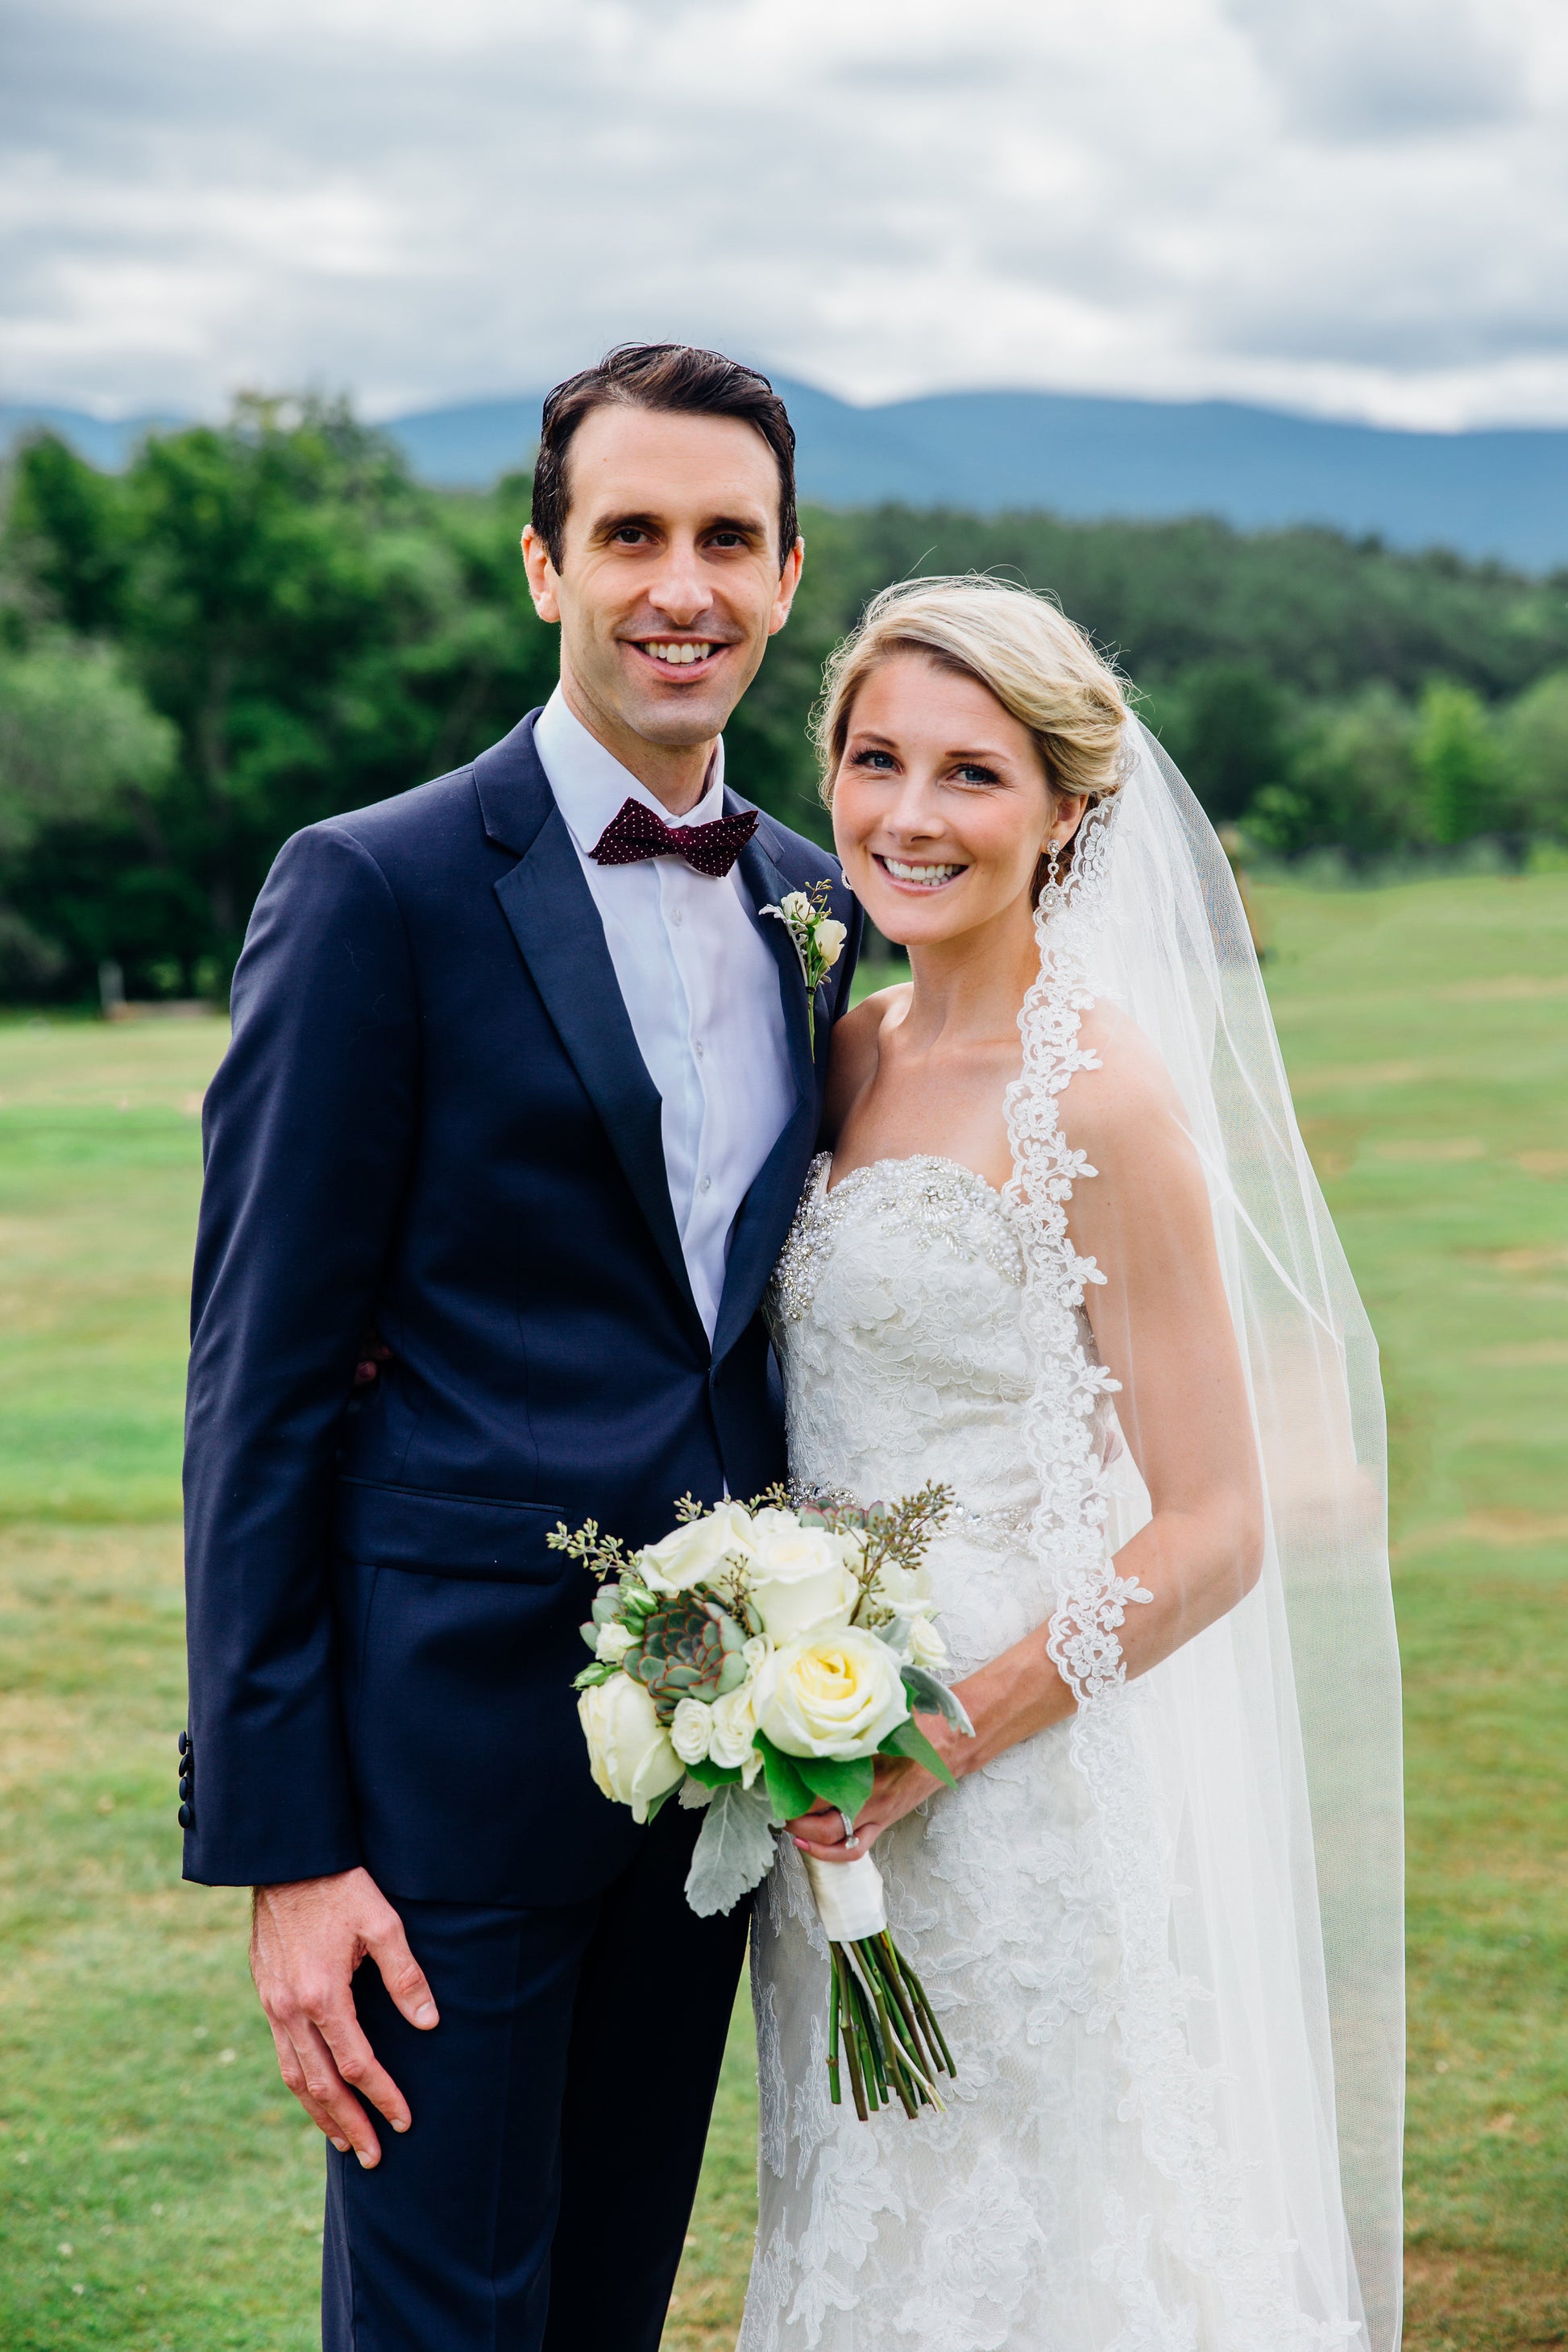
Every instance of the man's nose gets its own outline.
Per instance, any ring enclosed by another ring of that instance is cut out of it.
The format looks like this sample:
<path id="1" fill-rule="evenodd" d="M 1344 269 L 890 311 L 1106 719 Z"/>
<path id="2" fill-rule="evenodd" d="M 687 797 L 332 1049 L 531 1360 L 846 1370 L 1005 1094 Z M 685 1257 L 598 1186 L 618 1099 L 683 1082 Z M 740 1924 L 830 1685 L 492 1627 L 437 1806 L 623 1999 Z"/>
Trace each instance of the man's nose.
<path id="1" fill-rule="evenodd" d="M 652 604 L 673 625 L 684 628 L 692 626 L 711 604 L 711 584 L 707 577 L 695 542 L 675 542 L 669 546 L 647 591 Z"/>

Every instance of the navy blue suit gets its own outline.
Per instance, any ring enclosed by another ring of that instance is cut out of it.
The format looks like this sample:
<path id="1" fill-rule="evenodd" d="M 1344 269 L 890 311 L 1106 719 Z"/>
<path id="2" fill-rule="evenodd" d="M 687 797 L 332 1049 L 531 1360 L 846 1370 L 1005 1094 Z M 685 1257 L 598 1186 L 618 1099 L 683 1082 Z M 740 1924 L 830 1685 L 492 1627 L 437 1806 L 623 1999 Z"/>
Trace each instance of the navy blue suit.
<path id="1" fill-rule="evenodd" d="M 593 1788 L 571 1687 L 592 1586 L 544 1538 L 589 1516 L 636 1543 L 666 1532 L 679 1496 L 751 1495 L 784 1470 L 777 1381 L 758 1306 L 815 1149 L 830 1024 L 847 1003 L 859 917 L 829 856 L 763 815 L 738 868 L 755 908 L 826 878 L 851 942 L 818 998 L 814 1062 L 800 966 L 782 923 L 757 919 L 777 964 L 797 1101 L 737 1217 L 712 1346 L 693 1302 L 665 1178 L 658 1097 L 638 1054 L 595 905 L 533 747 L 531 717 L 470 766 L 385 803 L 313 826 L 287 843 L 257 904 L 233 990 L 234 1040 L 206 1098 L 205 1183 L 195 1275 L 186 1458 L 190 1706 L 184 1874 L 210 1884 L 282 1883 L 364 1865 L 401 1911 L 443 2013 L 434 2034 L 405 2029 L 368 1969 L 354 1988 L 374 2044 L 410 2098 L 416 2123 L 371 2175 L 331 2157 L 325 2330 L 331 2346 L 654 2352 L 700 2159 L 744 1923 L 695 1921 L 679 1898 L 695 1819 L 671 1807 L 647 1831 Z M 650 2022 L 649 1980 L 668 1990 L 657 2033 L 681 2053 L 660 2081 L 648 2159 L 660 2175 L 644 2239 L 616 2212 L 616 2280 L 607 2283 L 574 2131 L 624 2103 L 629 2009 Z M 367 1402 L 350 1402 L 360 1336 L 374 1325 L 393 1352 Z M 669 2084 L 685 2074 L 699 2086 L 671 2134 Z"/>

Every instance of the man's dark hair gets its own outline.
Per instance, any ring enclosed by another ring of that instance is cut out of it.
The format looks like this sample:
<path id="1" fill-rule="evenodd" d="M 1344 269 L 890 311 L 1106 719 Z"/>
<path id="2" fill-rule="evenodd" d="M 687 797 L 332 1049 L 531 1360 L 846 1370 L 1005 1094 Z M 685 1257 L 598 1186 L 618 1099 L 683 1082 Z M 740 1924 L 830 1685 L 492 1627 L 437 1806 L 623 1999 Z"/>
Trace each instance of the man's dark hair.
<path id="1" fill-rule="evenodd" d="M 597 364 L 562 382 L 546 396 L 532 487 L 531 520 L 558 572 L 562 566 L 564 528 L 569 506 L 567 457 L 571 441 L 585 417 L 600 406 L 618 404 L 656 412 L 701 414 L 735 417 L 753 425 L 772 449 L 778 471 L 781 570 L 798 535 L 795 465 L 795 436 L 784 404 L 766 377 L 712 351 L 678 344 L 626 344 L 615 348 Z"/>

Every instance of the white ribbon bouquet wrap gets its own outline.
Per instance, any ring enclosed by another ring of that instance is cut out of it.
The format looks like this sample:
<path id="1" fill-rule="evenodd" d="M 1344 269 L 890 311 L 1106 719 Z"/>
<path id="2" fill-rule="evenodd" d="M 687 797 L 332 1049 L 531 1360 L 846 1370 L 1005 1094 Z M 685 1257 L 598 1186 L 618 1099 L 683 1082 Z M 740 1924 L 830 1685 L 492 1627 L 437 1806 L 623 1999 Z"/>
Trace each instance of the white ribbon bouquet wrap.
<path id="1" fill-rule="evenodd" d="M 913 1718 L 917 1709 L 973 1736 L 967 1716 L 935 1670 L 946 1662 L 923 1557 L 952 1499 L 933 1484 L 894 1504 L 794 1506 L 779 1488 L 745 1506 L 729 1499 L 705 1511 L 688 1496 L 668 1536 L 634 1553 L 590 1521 L 574 1535 L 562 1524 L 548 1541 L 589 1569 L 602 1586 L 583 1634 L 595 1657 L 575 1681 L 592 1772 L 600 1790 L 647 1822 L 673 1793 L 707 1809 L 686 1885 L 688 1901 L 700 1916 L 727 1911 L 762 1881 L 777 1858 L 774 1831 L 824 1801 L 851 1823 L 871 1796 L 877 1756 L 910 1758 L 951 1787 L 953 1776 Z M 869 1853 L 848 1864 L 805 1863 L 830 1948 L 829 2095 L 840 2103 L 845 2072 L 861 2119 L 896 2098 L 912 2118 L 923 2105 L 942 2108 L 935 2077 L 955 2068 L 926 1993 L 890 1937 L 880 1875 Z"/>

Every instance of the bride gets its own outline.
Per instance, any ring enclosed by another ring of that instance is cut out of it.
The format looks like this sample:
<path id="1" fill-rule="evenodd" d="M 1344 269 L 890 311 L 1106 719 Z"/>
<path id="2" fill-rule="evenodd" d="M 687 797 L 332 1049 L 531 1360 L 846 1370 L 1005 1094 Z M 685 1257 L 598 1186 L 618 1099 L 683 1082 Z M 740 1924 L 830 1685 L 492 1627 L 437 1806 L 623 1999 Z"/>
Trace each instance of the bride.
<path id="1" fill-rule="evenodd" d="M 1401 2035 L 1398 1691 L 1384 1548 L 1381 1402 L 1373 1343 L 1301 1147 L 1235 886 L 1206 820 L 1085 637 L 1047 602 L 975 578 L 890 588 L 830 664 L 818 740 L 843 869 L 871 921 L 909 950 L 911 980 L 867 1001 L 836 1030 L 826 1136 L 770 1294 L 797 1486 L 868 1503 L 942 1479 L 958 1498 L 931 1565 L 969 1738 L 923 1720 L 959 1782 L 950 1793 L 915 1763 L 887 1760 L 857 1822 L 822 1807 L 795 1822 L 758 1908 L 752 1969 L 761 2082 L 761 2219 L 740 2352 L 1265 2352 L 1397 2343 Z M 830 1864 L 874 1848 L 896 1932 L 931 1995 L 959 2067 L 945 2114 L 858 2119 L 827 2102 L 826 1948 L 795 1849 Z"/>

